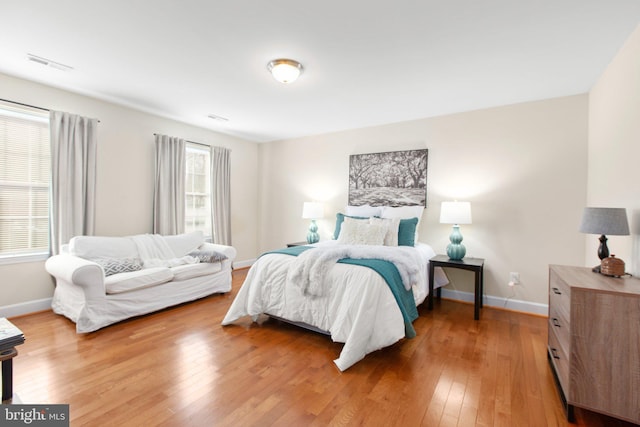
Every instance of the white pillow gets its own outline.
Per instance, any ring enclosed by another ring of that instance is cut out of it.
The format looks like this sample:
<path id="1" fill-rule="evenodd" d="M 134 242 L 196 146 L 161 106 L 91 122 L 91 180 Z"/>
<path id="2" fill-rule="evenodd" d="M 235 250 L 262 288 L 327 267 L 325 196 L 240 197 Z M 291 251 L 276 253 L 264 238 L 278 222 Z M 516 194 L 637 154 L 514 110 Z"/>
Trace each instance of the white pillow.
<path id="1" fill-rule="evenodd" d="M 370 224 L 364 221 L 353 221 L 349 222 L 345 221 L 342 225 L 340 233 L 337 241 L 340 244 L 353 245 L 381 245 L 383 244 L 386 228 L 378 224 Z"/>
<path id="2" fill-rule="evenodd" d="M 377 224 L 382 226 L 385 228 L 385 232 L 383 244 L 386 246 L 398 246 L 398 235 L 400 220 L 400 218 L 391 218 L 387 219 L 383 218 L 369 218 L 369 224 Z"/>
<path id="3" fill-rule="evenodd" d="M 418 218 L 418 222 L 416 226 L 416 229 L 414 241 L 417 243 L 419 238 L 419 229 L 422 215 L 424 210 L 424 206 L 418 205 L 416 206 L 410 206 L 392 207 L 386 206 L 382 207 L 381 218 L 396 218 L 403 219 Z"/>
<path id="4" fill-rule="evenodd" d="M 193 231 L 193 232 L 176 235 L 164 235 L 163 237 L 166 242 L 176 257 L 181 257 L 198 248 L 204 243 L 204 235 L 202 231 Z"/>
<path id="5" fill-rule="evenodd" d="M 375 216 L 380 216 L 382 211 L 382 207 L 376 207 L 365 204 L 367 205 L 355 206 L 347 206 L 345 209 L 345 214 L 351 216 L 365 217 L 367 218 Z"/>
<path id="6" fill-rule="evenodd" d="M 381 218 L 399 218 L 401 219 L 418 218 L 419 224 L 424 210 L 424 206 L 419 205 L 417 206 L 410 206 L 392 207 L 386 206 L 382 207 Z"/>

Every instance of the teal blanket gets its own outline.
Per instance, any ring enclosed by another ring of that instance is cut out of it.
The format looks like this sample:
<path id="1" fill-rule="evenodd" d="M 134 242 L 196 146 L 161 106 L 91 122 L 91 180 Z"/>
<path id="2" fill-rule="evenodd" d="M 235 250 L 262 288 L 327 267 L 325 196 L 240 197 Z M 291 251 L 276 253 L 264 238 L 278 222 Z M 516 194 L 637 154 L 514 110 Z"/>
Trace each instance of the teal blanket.
<path id="1" fill-rule="evenodd" d="M 379 259 L 359 259 L 345 258 L 338 261 L 339 263 L 363 266 L 374 270 L 384 279 L 392 293 L 399 307 L 403 317 L 405 328 L 405 337 L 412 338 L 416 336 L 416 333 L 411 322 L 418 318 L 418 314 L 412 290 L 406 290 L 396 266 L 392 262 Z M 311 246 L 298 246 L 294 247 L 286 248 L 271 251 L 264 254 L 282 254 L 296 256 L 305 251 L 314 248 Z"/>

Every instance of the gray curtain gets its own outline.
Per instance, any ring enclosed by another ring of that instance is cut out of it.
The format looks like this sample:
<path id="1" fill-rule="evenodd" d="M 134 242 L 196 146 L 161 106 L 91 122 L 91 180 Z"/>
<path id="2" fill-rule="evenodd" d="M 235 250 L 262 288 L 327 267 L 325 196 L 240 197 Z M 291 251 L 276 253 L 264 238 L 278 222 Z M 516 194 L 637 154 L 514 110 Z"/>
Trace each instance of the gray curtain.
<path id="1" fill-rule="evenodd" d="M 50 210 L 50 252 L 55 255 L 59 253 L 61 245 L 66 243 L 75 235 L 93 235 L 95 226 L 96 153 L 97 149 L 97 120 L 57 111 L 50 111 L 50 135 L 52 170 Z"/>
<path id="2" fill-rule="evenodd" d="M 222 147 L 213 147 L 213 152 L 211 158 L 211 172 L 212 182 L 211 188 L 212 193 L 211 202 L 213 237 L 213 242 L 226 245 L 231 245 L 230 199 L 230 150 Z"/>
<path id="3" fill-rule="evenodd" d="M 185 140 L 164 135 L 155 135 L 155 176 L 153 222 L 153 232 L 158 234 L 171 235 L 179 234 L 184 232 L 185 212 Z"/>

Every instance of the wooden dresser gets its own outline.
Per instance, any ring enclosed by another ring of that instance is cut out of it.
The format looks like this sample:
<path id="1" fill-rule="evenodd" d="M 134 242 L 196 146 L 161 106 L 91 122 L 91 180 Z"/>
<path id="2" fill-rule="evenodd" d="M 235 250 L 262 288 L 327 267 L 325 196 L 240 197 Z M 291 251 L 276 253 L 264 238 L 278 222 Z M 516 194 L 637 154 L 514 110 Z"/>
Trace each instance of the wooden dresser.
<path id="1" fill-rule="evenodd" d="M 579 407 L 640 424 L 640 280 L 632 277 L 613 278 L 592 272 L 590 268 L 550 265 L 549 270 L 549 307 L 548 358 L 558 381 L 569 419 L 573 420 L 573 406 Z"/>

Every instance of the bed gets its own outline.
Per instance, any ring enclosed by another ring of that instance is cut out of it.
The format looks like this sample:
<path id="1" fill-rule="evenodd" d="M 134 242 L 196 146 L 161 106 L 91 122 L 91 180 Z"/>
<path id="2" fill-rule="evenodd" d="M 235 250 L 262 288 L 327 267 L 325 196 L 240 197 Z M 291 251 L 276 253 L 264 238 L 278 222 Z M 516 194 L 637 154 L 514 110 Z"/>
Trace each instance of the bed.
<path id="1" fill-rule="evenodd" d="M 389 221 L 395 225 L 381 234 L 396 233 L 411 237 L 406 245 L 384 245 L 372 223 L 380 221 L 359 217 L 355 218 L 338 214 L 335 234 L 338 238 L 298 249 L 278 250 L 264 254 L 252 265 L 243 284 L 222 321 L 222 325 L 230 325 L 242 317 L 251 316 L 255 322 L 261 313 L 326 332 L 334 342 L 344 343 L 341 353 L 334 363 L 343 372 L 372 352 L 391 345 L 405 337 L 412 338 L 411 321 L 417 317 L 416 307 L 424 301 L 428 294 L 428 260 L 436 254 L 429 245 L 413 240 L 418 220 Z M 404 291 L 410 295 L 414 317 L 407 319 L 407 310 L 399 302 L 398 293 L 379 272 L 366 265 L 359 265 L 360 260 L 366 262 L 373 259 L 393 264 Z M 434 278 L 434 289 L 448 283 L 443 271 L 437 269 Z M 400 227 L 402 221 L 412 223 L 413 227 Z"/>

